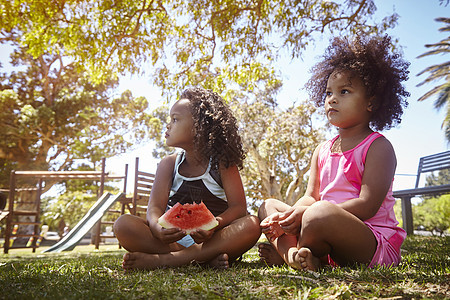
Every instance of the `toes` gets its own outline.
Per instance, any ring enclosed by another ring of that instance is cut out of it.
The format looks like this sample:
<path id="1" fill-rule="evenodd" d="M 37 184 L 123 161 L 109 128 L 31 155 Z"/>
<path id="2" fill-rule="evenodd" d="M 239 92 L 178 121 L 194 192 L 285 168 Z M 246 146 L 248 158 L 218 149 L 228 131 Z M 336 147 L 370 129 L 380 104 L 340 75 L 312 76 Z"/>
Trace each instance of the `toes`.
<path id="1" fill-rule="evenodd" d="M 130 268 L 132 264 L 132 261 L 133 259 L 131 254 L 129 253 L 125 253 L 123 256 L 122 268 L 125 270 L 131 269 Z"/>
<path id="2" fill-rule="evenodd" d="M 274 250 L 272 246 L 269 244 L 268 244 L 263 243 L 258 245 L 258 252 L 259 256 L 264 257 L 266 257 L 271 254 L 272 251 Z"/>
<path id="3" fill-rule="evenodd" d="M 214 259 L 212 260 L 207 264 L 211 267 L 219 269 L 225 269 L 229 268 L 229 257 L 227 253 L 224 253 L 219 255 Z"/>
<path id="4" fill-rule="evenodd" d="M 228 254 L 225 253 L 219 256 L 219 265 L 223 268 L 228 268 L 229 266 L 229 258 Z"/>

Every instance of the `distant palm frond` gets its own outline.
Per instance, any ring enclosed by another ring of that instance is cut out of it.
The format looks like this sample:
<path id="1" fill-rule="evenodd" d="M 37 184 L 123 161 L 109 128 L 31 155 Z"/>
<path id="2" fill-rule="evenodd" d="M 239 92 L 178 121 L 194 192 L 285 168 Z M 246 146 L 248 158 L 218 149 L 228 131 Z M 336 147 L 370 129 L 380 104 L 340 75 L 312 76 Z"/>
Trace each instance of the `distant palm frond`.
<path id="1" fill-rule="evenodd" d="M 434 87 L 419 98 L 418 101 L 422 101 L 433 96 L 438 95 L 434 105 L 436 109 L 440 109 L 445 106 L 447 106 L 447 110 L 446 115 L 442 124 L 446 139 L 450 144 L 450 61 L 447 61 L 440 64 L 433 65 L 426 68 L 416 75 L 419 76 L 427 72 L 429 76 L 416 86 L 420 86 L 434 81 L 443 80 L 445 82 Z M 435 44 L 428 44 L 424 47 L 432 49 L 417 57 L 421 58 L 432 55 L 445 55 L 450 53 L 450 35 L 448 37 Z M 441 32 L 450 32 L 450 18 L 437 18 L 436 21 L 444 23 L 446 25 L 438 30 Z"/>

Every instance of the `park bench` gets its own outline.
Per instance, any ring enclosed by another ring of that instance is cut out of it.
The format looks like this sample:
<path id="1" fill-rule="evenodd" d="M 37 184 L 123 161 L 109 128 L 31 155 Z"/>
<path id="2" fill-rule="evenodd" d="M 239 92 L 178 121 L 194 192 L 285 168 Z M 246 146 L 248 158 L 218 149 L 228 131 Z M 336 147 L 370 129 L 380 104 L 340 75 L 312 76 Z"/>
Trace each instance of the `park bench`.
<path id="1" fill-rule="evenodd" d="M 393 191 L 393 197 L 402 199 L 401 200 L 403 227 L 409 235 L 413 234 L 413 220 L 411 202 L 411 198 L 417 196 L 435 196 L 450 193 L 450 183 L 442 185 L 434 186 L 419 187 L 419 183 L 421 174 L 446 169 L 450 169 L 450 151 L 445 151 L 443 152 L 423 157 L 420 158 L 416 179 L 415 188 L 403 190 Z"/>

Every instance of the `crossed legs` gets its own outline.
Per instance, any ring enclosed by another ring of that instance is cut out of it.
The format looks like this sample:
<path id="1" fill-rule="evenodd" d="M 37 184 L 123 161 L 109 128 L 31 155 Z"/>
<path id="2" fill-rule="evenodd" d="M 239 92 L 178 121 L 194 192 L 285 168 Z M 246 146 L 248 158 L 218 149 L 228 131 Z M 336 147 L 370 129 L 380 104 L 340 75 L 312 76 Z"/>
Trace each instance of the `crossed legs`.
<path id="1" fill-rule="evenodd" d="M 258 217 L 248 215 L 233 222 L 227 226 L 215 232 L 211 239 L 204 243 L 200 244 L 195 244 L 188 249 L 176 243 L 166 244 L 153 237 L 146 221 L 138 217 L 130 215 L 123 215 L 118 219 L 114 225 L 114 231 L 121 245 L 129 252 L 124 255 L 123 267 L 125 270 L 140 269 L 153 269 L 161 267 L 173 267 L 186 265 L 194 261 L 200 263 L 208 263 L 214 267 L 227 268 L 229 260 L 234 260 L 251 248 L 256 242 L 261 234 Z"/>
<path id="2" fill-rule="evenodd" d="M 298 236 L 288 235 L 282 235 L 276 239 L 271 243 L 273 250 L 267 250 L 268 246 L 260 247 L 260 254 L 263 260 L 266 260 L 269 264 L 277 262 L 276 253 L 282 258 L 284 262 L 294 268 L 299 269 L 315 270 L 319 268 L 329 254 L 334 261 L 340 265 L 347 265 L 355 263 L 369 264 L 375 252 L 377 245 L 376 240 L 371 230 L 357 217 L 338 206 L 327 201 L 318 201 L 309 207 L 302 216 L 300 232 Z M 290 206 L 278 200 L 269 199 L 259 208 L 259 216 L 261 220 L 273 213 L 286 211 Z M 266 248 L 263 252 L 261 248 Z"/>

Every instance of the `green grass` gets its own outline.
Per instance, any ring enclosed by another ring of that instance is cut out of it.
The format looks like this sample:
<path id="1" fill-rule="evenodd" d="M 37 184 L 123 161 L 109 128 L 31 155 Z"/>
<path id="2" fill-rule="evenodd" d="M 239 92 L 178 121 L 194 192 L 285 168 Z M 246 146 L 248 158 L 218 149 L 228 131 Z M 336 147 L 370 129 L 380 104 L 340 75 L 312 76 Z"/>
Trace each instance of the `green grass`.
<path id="1" fill-rule="evenodd" d="M 194 266 L 148 271 L 141 271 L 125 274 L 120 268 L 123 251 L 114 246 L 101 246 L 100 251 L 94 251 L 93 246 L 77 246 L 74 251 L 60 254 L 49 254 L 33 253 L 29 250 L 12 250 L 9 255 L 0 254 L 0 299 L 325 299 L 376 299 L 380 298 L 401 299 L 445 299 L 450 297 L 450 237 L 425 237 L 413 236 L 406 239 L 403 248 L 403 260 L 400 266 L 395 268 L 380 268 L 368 269 L 362 266 L 351 268 L 326 268 L 317 273 L 297 271 L 288 267 L 267 267 L 258 260 L 257 251 L 253 249 L 245 254 L 242 261 L 236 263 L 228 270 L 222 271 Z"/>

